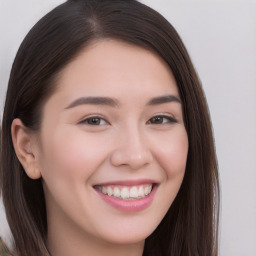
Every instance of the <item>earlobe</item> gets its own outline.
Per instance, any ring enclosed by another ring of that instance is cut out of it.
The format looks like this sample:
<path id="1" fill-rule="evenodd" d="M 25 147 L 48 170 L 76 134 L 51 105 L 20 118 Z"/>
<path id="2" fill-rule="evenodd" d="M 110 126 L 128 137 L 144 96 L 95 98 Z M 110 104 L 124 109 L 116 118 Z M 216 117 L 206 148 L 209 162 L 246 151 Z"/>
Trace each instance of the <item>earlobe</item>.
<path id="1" fill-rule="evenodd" d="M 17 118 L 13 120 L 11 128 L 12 139 L 14 148 L 17 156 L 24 169 L 28 176 L 32 179 L 38 179 L 41 177 L 41 173 L 38 167 L 38 162 L 36 155 L 36 148 L 34 136 L 29 130 L 25 127 L 20 119 Z"/>

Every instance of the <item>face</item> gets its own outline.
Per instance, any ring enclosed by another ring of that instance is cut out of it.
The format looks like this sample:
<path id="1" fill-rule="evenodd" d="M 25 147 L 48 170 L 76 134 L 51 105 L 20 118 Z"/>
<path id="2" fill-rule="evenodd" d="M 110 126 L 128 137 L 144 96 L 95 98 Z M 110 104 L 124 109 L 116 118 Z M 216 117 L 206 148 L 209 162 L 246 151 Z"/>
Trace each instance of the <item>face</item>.
<path id="1" fill-rule="evenodd" d="M 113 40 L 107 40 L 94 43 L 82 51 L 77 58 L 67 65 L 60 75 L 57 84 L 57 90 L 47 101 L 43 109 L 42 125 L 39 136 L 38 153 L 38 164 L 42 177 L 47 206 L 48 224 L 49 231 L 57 234 L 70 232 L 98 240 L 119 244 L 143 241 L 146 237 L 150 235 L 161 221 L 171 205 L 181 185 L 185 170 L 188 147 L 188 141 L 182 114 L 182 108 L 176 83 L 171 71 L 167 65 L 155 54 L 142 48 Z"/>

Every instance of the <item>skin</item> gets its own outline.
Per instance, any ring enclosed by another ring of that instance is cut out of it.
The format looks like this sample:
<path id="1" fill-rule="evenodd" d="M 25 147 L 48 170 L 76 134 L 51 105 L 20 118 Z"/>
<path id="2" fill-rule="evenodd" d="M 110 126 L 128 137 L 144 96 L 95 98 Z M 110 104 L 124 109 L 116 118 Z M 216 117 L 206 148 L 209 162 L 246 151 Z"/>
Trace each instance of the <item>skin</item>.
<path id="1" fill-rule="evenodd" d="M 179 98 L 177 86 L 171 71 L 162 59 L 149 50 L 114 40 L 97 41 L 87 47 L 70 63 L 62 71 L 57 82 L 57 90 L 46 102 L 43 108 L 43 117 L 40 131 L 35 134 L 28 131 L 19 119 L 15 119 L 12 126 L 13 143 L 17 154 L 28 175 L 33 179 L 42 178 L 46 201 L 48 222 L 48 245 L 53 256 L 84 255 L 112 255 L 137 256 L 142 255 L 145 238 L 151 234 L 167 212 L 178 192 L 184 176 L 188 149 L 188 139 L 183 120 L 181 103 L 176 101 L 148 104 L 153 98 L 171 95 Z M 156 191 L 152 202 L 147 208 L 140 211 L 129 212 L 118 209 L 106 203 L 95 189 L 94 185 L 117 181 L 136 181 L 149 178 L 156 183 Z M 82 104 L 71 106 L 79 97 L 107 97 L 115 100 L 115 104 Z"/>

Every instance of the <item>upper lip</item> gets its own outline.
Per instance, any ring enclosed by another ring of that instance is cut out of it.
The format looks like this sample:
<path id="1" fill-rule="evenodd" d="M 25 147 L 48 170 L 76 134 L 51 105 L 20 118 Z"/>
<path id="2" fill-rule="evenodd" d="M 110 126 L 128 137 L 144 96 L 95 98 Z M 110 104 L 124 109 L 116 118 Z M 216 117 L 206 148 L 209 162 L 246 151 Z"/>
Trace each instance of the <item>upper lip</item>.
<path id="1" fill-rule="evenodd" d="M 95 184 L 95 186 L 105 186 L 116 185 L 127 186 L 131 186 L 147 184 L 157 184 L 158 182 L 154 180 L 150 179 L 140 179 L 138 180 L 126 180 L 112 181 L 101 183 Z"/>

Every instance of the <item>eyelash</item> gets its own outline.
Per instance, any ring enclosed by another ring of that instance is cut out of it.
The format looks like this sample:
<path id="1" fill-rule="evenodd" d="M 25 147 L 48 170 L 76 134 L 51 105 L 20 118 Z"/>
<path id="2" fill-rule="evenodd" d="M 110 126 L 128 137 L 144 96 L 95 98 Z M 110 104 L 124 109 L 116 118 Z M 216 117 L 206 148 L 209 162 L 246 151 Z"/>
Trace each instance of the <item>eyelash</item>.
<path id="1" fill-rule="evenodd" d="M 153 117 L 147 121 L 147 124 L 151 124 L 160 125 L 171 123 L 177 123 L 177 120 L 171 116 L 167 115 L 157 115 Z M 152 120 L 154 120 L 158 123 L 152 123 Z M 160 119 L 160 124 L 159 122 Z M 165 118 L 165 122 L 164 120 Z"/>
<path id="2" fill-rule="evenodd" d="M 97 116 L 93 116 L 86 118 L 79 122 L 79 124 L 85 124 L 93 126 L 99 126 L 109 124 L 109 122 L 107 122 L 104 118 Z M 97 122 L 102 122 L 102 121 L 106 123 L 102 124 L 101 124 Z M 91 122 L 93 123 L 90 123 Z"/>
<path id="3" fill-rule="evenodd" d="M 177 123 L 177 120 L 174 118 L 170 116 L 166 115 L 157 115 L 149 119 L 146 123 L 146 124 L 161 125 L 169 123 Z M 110 123 L 103 118 L 99 116 L 93 116 L 82 120 L 82 121 L 79 122 L 79 124 L 85 124 L 93 126 L 99 126 L 108 124 Z M 104 122 L 104 124 L 100 123 L 103 122 Z M 157 123 L 152 123 L 155 122 Z"/>

